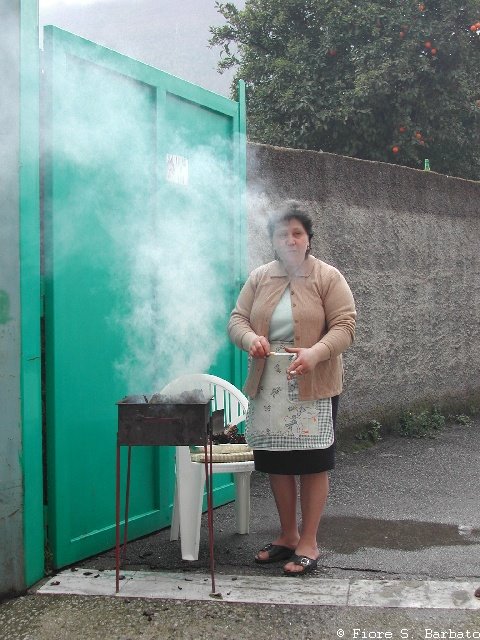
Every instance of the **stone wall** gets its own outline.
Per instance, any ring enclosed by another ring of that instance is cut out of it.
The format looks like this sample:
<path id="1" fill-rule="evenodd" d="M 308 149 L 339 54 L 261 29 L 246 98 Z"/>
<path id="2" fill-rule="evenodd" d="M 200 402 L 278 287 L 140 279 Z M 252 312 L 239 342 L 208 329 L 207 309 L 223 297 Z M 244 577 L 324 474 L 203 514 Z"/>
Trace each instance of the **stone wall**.
<path id="1" fill-rule="evenodd" d="M 356 428 L 369 419 L 376 419 L 387 425 L 393 423 L 405 408 L 437 405 L 449 410 L 462 410 L 479 403 L 480 381 L 480 183 L 383 163 L 371 162 L 323 153 L 250 144 L 248 150 L 249 269 L 273 258 L 264 221 L 270 205 L 287 198 L 301 200 L 314 216 L 313 254 L 340 269 L 347 279 L 355 296 L 358 314 L 356 343 L 345 354 L 346 382 L 343 396 L 340 426 Z"/>

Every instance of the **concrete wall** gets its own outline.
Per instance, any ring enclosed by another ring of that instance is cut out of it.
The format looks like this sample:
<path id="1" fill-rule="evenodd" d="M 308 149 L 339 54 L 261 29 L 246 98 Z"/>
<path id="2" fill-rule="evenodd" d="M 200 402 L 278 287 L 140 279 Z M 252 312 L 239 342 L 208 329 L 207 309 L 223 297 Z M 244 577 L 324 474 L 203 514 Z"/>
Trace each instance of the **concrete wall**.
<path id="1" fill-rule="evenodd" d="M 20 592 L 43 576 L 44 559 L 41 394 L 39 215 L 39 130 L 38 7 L 37 0 L 0 0 L 0 294 L 0 597 Z"/>
<path id="2" fill-rule="evenodd" d="M 19 119 L 20 109 L 20 54 L 20 14 L 19 3 L 8 0 L 0 0 L 0 76 L 1 80 L 0 103 L 0 211 L 0 594 L 17 591 L 23 587 L 23 509 L 21 457 L 21 412 L 19 395 L 20 383 L 20 314 L 19 207 L 20 189 L 19 185 L 20 129 Z"/>
<path id="3" fill-rule="evenodd" d="M 424 403 L 458 409 L 479 402 L 480 380 L 480 183 L 386 164 L 359 160 L 330 154 L 250 144 L 248 150 L 249 268 L 273 258 L 265 229 L 265 218 L 269 205 L 289 197 L 300 200 L 308 206 L 315 219 L 315 235 L 312 245 L 314 255 L 339 268 L 349 281 L 359 309 L 356 344 L 345 354 L 346 384 L 341 403 L 341 425 L 345 430 L 372 418 L 389 425 L 405 408 Z"/>

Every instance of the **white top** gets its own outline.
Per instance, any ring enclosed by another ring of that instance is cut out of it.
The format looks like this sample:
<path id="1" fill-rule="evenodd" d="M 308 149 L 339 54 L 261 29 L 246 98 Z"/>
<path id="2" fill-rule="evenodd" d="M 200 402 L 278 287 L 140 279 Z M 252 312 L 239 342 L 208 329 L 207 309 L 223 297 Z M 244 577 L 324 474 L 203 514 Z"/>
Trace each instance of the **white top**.
<path id="1" fill-rule="evenodd" d="M 288 286 L 285 291 L 272 314 L 269 332 L 269 341 L 284 341 L 293 342 L 294 338 L 294 329 L 291 302 L 290 286 Z"/>

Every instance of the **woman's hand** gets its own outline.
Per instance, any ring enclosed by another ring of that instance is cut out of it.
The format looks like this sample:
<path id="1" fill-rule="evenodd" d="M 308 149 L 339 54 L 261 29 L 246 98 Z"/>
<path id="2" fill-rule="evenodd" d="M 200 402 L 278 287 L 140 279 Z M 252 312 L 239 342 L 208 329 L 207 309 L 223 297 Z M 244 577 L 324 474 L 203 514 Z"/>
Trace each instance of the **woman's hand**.
<path id="1" fill-rule="evenodd" d="M 317 348 L 313 347 L 305 348 L 285 347 L 285 351 L 289 353 L 296 354 L 296 357 L 287 369 L 287 378 L 290 379 L 294 377 L 303 375 L 312 372 L 313 370 L 320 361 L 328 359 L 329 356 L 328 347 L 325 346 L 325 353 Z"/>
<path id="2" fill-rule="evenodd" d="M 263 358 L 267 357 L 270 353 L 270 345 L 268 340 L 263 336 L 258 336 L 252 343 L 249 350 L 249 355 L 254 358 Z"/>

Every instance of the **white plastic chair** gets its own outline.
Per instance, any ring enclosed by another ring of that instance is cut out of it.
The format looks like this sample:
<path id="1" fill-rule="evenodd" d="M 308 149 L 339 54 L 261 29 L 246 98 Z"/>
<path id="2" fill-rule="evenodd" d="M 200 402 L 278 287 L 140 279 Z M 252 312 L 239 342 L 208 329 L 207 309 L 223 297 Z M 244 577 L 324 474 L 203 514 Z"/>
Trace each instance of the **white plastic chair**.
<path id="1" fill-rule="evenodd" d="M 203 462 L 192 462 L 190 448 L 186 446 L 177 446 L 176 451 L 176 484 L 171 526 L 170 540 L 178 540 L 180 534 L 182 560 L 198 560 L 202 509 L 205 484 L 205 466 Z M 213 375 L 205 374 L 190 374 L 178 378 L 171 382 L 162 390 L 163 394 L 179 393 L 186 390 L 203 389 L 213 396 L 213 409 L 224 409 L 226 425 L 236 425 L 243 421 L 248 407 L 248 400 L 242 392 L 229 382 Z M 240 462 L 212 462 L 212 473 L 234 473 L 236 500 L 235 504 L 237 532 L 241 534 L 249 534 L 250 506 L 250 476 L 254 468 L 254 461 L 244 461 Z"/>

